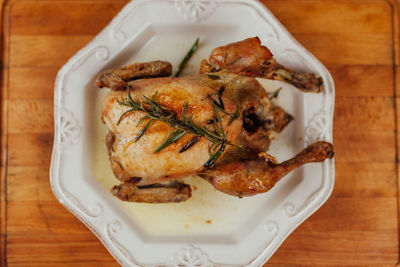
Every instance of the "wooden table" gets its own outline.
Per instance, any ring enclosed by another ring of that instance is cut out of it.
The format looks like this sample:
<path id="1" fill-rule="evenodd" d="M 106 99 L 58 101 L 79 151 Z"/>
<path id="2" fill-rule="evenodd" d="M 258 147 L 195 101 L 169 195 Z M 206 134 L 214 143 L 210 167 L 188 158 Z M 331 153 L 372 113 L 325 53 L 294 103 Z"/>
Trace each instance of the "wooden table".
<path id="1" fill-rule="evenodd" d="M 392 266 L 398 264 L 399 248 L 398 225 L 399 201 L 398 126 L 400 122 L 399 21 L 399 0 L 264 0 L 263 2 L 299 41 L 323 62 L 330 70 L 336 83 L 336 104 L 334 134 L 336 154 L 336 185 L 332 196 L 324 206 L 294 232 L 271 259 L 267 266 L 292 266 L 296 265 L 319 266 L 331 265 L 342 266 Z M 0 202 L 1 258 L 0 265 L 19 266 L 118 266 L 115 261 L 93 234 L 55 199 L 49 185 L 49 168 L 53 135 L 53 85 L 57 71 L 74 53 L 94 37 L 128 1 L 117 0 L 10 0 L 2 1 L 2 39 L 1 152 L 1 195 Z"/>

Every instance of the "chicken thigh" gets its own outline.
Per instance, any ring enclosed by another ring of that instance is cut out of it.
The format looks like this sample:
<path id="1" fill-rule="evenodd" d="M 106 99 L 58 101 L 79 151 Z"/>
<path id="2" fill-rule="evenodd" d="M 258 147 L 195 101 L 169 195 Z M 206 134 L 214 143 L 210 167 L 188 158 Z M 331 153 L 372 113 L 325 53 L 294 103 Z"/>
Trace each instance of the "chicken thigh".
<path id="1" fill-rule="evenodd" d="M 268 191 L 284 176 L 293 169 L 305 163 L 322 161 L 334 156 L 332 144 L 322 141 L 312 144 L 292 159 L 279 164 L 274 157 L 266 153 L 274 134 L 281 132 L 293 117 L 271 102 L 267 93 L 254 77 L 280 80 L 290 83 L 305 92 L 320 92 L 322 88 L 322 80 L 318 75 L 296 73 L 278 64 L 268 49 L 260 43 L 259 38 L 250 38 L 243 41 L 214 49 L 208 61 L 203 59 L 199 74 L 181 77 L 171 77 L 172 67 L 170 63 L 161 61 L 138 63 L 121 68 L 107 71 L 100 75 L 97 81 L 98 88 L 107 87 L 112 89 L 103 102 L 101 118 L 109 130 L 106 143 L 114 176 L 122 182 L 111 190 L 114 195 L 124 201 L 155 203 L 176 202 L 187 200 L 191 195 L 190 186 L 175 180 L 195 174 L 211 183 L 217 190 L 239 197 L 249 196 Z"/>

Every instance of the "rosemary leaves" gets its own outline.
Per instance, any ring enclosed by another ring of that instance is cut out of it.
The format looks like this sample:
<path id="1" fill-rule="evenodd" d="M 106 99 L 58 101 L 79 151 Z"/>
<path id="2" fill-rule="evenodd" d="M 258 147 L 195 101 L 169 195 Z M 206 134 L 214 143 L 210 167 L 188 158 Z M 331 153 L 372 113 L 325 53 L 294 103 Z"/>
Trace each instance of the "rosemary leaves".
<path id="1" fill-rule="evenodd" d="M 193 137 L 193 138 L 180 149 L 179 153 L 182 153 L 189 149 L 193 146 L 199 141 L 200 141 L 200 137 L 196 136 Z"/>
<path id="2" fill-rule="evenodd" d="M 276 91 L 268 93 L 268 96 L 270 100 L 271 100 L 278 97 L 280 92 L 282 89 L 283 88 L 278 88 Z"/>
<path id="3" fill-rule="evenodd" d="M 182 60 L 180 64 L 179 65 L 178 70 L 174 76 L 174 77 L 178 77 L 181 73 L 185 67 L 187 63 L 196 51 L 198 48 L 199 42 L 199 38 L 197 38 L 195 42 Z"/>
<path id="4" fill-rule="evenodd" d="M 208 96 L 214 108 L 215 115 L 212 119 L 212 125 L 214 129 L 210 129 L 208 125 L 204 126 L 197 125 L 193 120 L 193 115 L 187 115 L 188 103 L 184 103 L 181 120 L 174 111 L 156 101 L 157 92 L 150 98 L 143 96 L 142 99 L 134 100 L 130 93 L 131 87 L 127 86 L 127 98 L 116 99 L 120 105 L 130 107 L 127 111 L 122 114 L 118 121 L 117 125 L 123 120 L 126 115 L 133 111 L 140 111 L 145 113 L 138 123 L 138 127 L 144 120 L 148 120 L 145 125 L 136 137 L 134 141 L 138 141 L 145 133 L 154 120 L 165 122 L 171 127 L 175 129 L 153 152 L 158 153 L 187 134 L 191 134 L 195 136 L 180 149 L 179 153 L 183 153 L 197 143 L 203 137 L 207 139 L 211 143 L 209 152 L 210 156 L 209 160 L 205 163 L 204 167 L 211 167 L 222 154 L 227 145 L 234 145 L 227 141 L 227 133 L 224 129 L 220 111 L 231 117 L 230 124 L 239 117 L 239 106 L 234 114 L 226 112 L 221 97 L 224 89 L 220 90 L 219 95 L 219 103 L 210 96 Z"/>
<path id="5" fill-rule="evenodd" d="M 225 89 L 223 86 L 219 91 L 218 94 L 218 102 L 210 95 L 208 93 L 207 97 L 213 104 L 215 108 L 219 110 L 230 117 L 232 118 L 228 124 L 229 127 L 233 122 L 235 120 L 239 117 L 239 106 L 237 105 L 235 113 L 230 113 L 225 110 L 225 108 L 224 104 L 222 100 L 222 94 Z"/>

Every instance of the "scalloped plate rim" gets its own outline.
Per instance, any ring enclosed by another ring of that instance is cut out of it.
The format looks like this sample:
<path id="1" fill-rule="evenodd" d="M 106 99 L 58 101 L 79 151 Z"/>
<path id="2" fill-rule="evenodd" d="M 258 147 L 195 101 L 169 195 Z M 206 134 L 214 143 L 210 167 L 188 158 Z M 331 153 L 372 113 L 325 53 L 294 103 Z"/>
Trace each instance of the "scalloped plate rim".
<path id="1" fill-rule="evenodd" d="M 97 237 L 120 264 L 124 265 L 127 261 L 119 256 L 112 244 L 99 233 L 98 229 L 85 219 L 81 212 L 74 207 L 61 191 L 59 187 L 59 173 L 58 175 L 60 160 L 62 155 L 60 150 L 61 142 L 60 124 L 61 112 L 60 108 L 62 101 L 62 84 L 64 77 L 74 63 L 78 61 L 89 49 L 93 48 L 99 35 L 105 35 L 109 29 L 116 25 L 122 14 L 127 12 L 128 7 L 134 4 L 138 4 L 147 0 L 131 0 L 96 37 L 72 57 L 68 61 L 58 72 L 55 84 L 54 105 L 54 115 L 55 119 L 54 128 L 54 141 L 51 161 L 50 176 L 50 182 L 53 193 L 63 206 L 65 207 L 89 228 Z M 335 91 L 332 77 L 324 65 L 317 60 L 313 55 L 294 39 L 290 33 L 286 29 L 273 15 L 267 8 L 257 1 L 253 0 L 206 0 L 205 2 L 209 1 L 218 3 L 219 2 L 246 3 L 260 9 L 268 14 L 274 21 L 279 26 L 279 30 L 284 32 L 296 46 L 306 54 L 324 71 L 332 90 L 330 93 L 332 100 L 328 109 L 328 123 L 330 138 L 332 134 L 333 121 L 334 99 Z M 264 251 L 247 266 L 253 266 L 254 262 L 260 262 L 261 265 L 270 258 L 285 240 L 297 227 L 314 213 L 327 201 L 333 191 L 335 176 L 334 160 L 331 160 L 328 164 L 328 179 L 329 184 L 324 197 L 296 221 L 295 225 L 284 234 L 276 243 L 267 255 L 263 257 Z"/>

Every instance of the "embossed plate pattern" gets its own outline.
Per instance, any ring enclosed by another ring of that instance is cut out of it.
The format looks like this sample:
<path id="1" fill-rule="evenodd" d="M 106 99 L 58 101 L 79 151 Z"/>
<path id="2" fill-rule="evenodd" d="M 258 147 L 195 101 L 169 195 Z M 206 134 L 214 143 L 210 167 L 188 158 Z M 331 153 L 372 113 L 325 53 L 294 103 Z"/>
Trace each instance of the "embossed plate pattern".
<path id="1" fill-rule="evenodd" d="M 177 63 L 180 59 L 170 53 L 171 49 L 182 50 L 198 36 L 205 41 L 186 72 L 194 72 L 201 58 L 207 56 L 213 47 L 257 35 L 271 50 L 280 62 L 300 71 L 318 72 L 324 80 L 325 88 L 323 94 L 304 94 L 289 86 L 278 82 L 262 81 L 268 90 L 283 87 L 278 103 L 290 113 L 295 114 L 296 119 L 273 143 L 269 151 L 281 160 L 288 158 L 311 142 L 318 140 L 332 141 L 332 127 L 334 103 L 334 86 L 331 76 L 324 66 L 297 42 L 293 38 L 265 7 L 253 0 L 135 0 L 130 2 L 96 38 L 69 60 L 59 72 L 55 86 L 54 112 L 55 116 L 55 133 L 50 178 L 53 191 L 60 202 L 92 230 L 119 263 L 125 266 L 260 266 L 267 261 L 289 234 L 325 202 L 332 191 L 334 183 L 334 160 L 329 160 L 319 164 L 310 164 L 299 169 L 287 176 L 268 193 L 256 197 L 239 200 L 225 196 L 225 204 L 214 203 L 207 208 L 211 213 L 221 205 L 231 208 L 222 220 L 216 216 L 214 226 L 201 225 L 191 230 L 182 229 L 182 233 L 169 235 L 149 233 L 101 184 L 92 172 L 93 137 L 96 131 L 92 122 L 99 119 L 93 97 L 99 93 L 93 85 L 94 78 L 104 69 L 123 65 L 135 60 L 165 59 Z M 218 219 L 221 225 L 229 221 L 218 233 Z M 162 222 L 163 218 L 161 213 L 155 220 Z M 209 196 L 221 194 L 210 190 Z M 176 213 L 185 220 L 184 213 Z M 197 209 L 188 202 L 187 207 Z M 144 206 L 151 212 L 152 206 Z"/>

